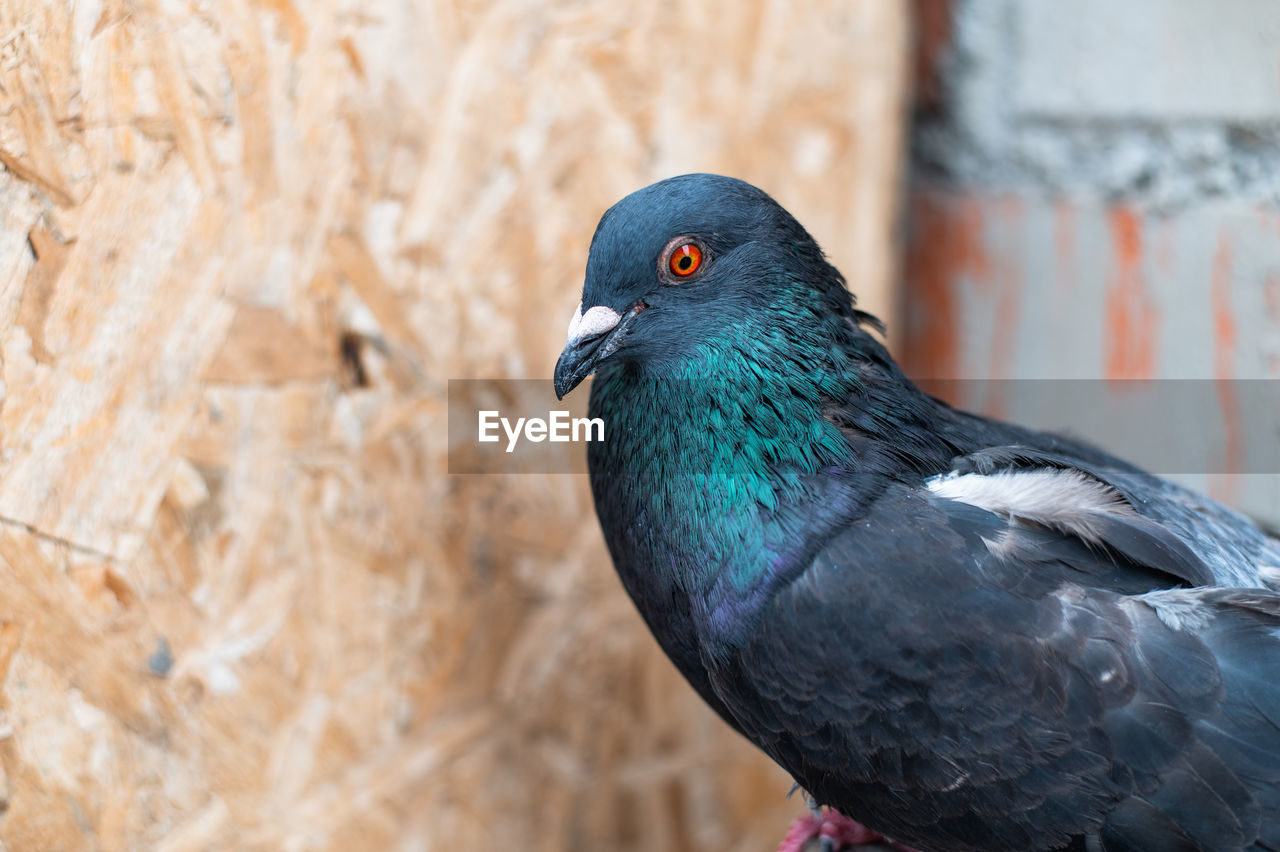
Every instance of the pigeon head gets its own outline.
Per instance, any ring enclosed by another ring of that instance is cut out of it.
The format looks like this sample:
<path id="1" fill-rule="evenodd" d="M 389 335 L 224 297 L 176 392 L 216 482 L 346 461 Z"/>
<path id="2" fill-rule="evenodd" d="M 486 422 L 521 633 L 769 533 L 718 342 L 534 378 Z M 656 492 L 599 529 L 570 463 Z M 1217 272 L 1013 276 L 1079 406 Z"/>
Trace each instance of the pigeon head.
<path id="1" fill-rule="evenodd" d="M 610 363 L 628 363 L 659 376 L 672 376 L 729 348 L 726 335 L 757 338 L 766 329 L 783 337 L 771 345 L 786 345 L 788 335 L 808 336 L 855 326 L 860 317 L 839 273 L 827 263 L 815 241 L 791 215 L 764 192 L 740 180 L 709 174 L 690 174 L 658 182 L 625 197 L 606 212 L 597 227 L 589 252 L 582 301 L 569 325 L 566 344 L 554 371 L 556 395 L 562 397 L 598 368 Z"/>

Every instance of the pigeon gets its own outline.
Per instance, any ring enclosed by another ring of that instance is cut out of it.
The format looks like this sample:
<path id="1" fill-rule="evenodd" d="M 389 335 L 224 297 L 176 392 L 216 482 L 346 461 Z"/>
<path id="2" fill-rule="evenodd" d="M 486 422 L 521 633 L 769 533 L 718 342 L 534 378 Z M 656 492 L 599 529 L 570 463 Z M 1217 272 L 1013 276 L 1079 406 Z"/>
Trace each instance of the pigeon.
<path id="1" fill-rule="evenodd" d="M 559 398 L 592 375 L 588 413 L 605 421 L 605 439 L 587 444 L 588 468 L 597 515 L 617 574 L 655 638 L 688 682 L 722 719 L 784 768 L 831 820 L 844 819 L 922 852 L 1280 850 L 1280 592 L 1280 543 L 1233 510 L 1082 442 L 958 410 L 918 389 L 887 353 L 878 320 L 857 308 L 844 280 L 803 226 L 764 191 L 734 178 L 696 173 L 662 181 L 628 195 L 603 214 L 590 245 L 582 296 L 553 376 Z"/>

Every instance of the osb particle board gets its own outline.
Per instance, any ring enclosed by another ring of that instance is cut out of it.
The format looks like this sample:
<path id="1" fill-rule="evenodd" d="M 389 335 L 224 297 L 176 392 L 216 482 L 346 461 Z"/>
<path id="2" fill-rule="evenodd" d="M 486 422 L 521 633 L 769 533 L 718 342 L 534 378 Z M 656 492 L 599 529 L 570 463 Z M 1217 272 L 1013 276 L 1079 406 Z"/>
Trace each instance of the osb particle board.
<path id="1" fill-rule="evenodd" d="M 0 249 L 0 838 L 10 849 L 220 849 L 506 848 L 659 850 L 771 848 L 799 805 L 783 801 L 789 781 L 706 710 L 658 652 L 612 575 L 581 478 L 566 476 L 446 476 L 446 379 L 547 377 L 578 293 L 588 240 L 599 213 L 622 194 L 663 176 L 697 169 L 737 174 L 769 189 L 813 230 L 872 310 L 887 311 L 907 24 L 900 4 L 815 2 L 803 8 L 713 3 L 372 2 L 14 2 L 0 9 Z"/>

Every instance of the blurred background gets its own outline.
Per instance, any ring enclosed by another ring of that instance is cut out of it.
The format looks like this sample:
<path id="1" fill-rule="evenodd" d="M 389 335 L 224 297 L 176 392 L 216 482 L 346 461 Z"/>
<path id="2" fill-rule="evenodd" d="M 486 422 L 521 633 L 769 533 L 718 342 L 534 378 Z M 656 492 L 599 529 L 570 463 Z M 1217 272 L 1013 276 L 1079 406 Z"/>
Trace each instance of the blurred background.
<path id="1" fill-rule="evenodd" d="M 914 376 L 963 380 L 942 385 L 943 393 L 964 404 L 1042 427 L 1068 429 L 1237 506 L 1280 528 L 1280 391 L 1280 289 L 1280 5 L 1262 0 L 1055 3 L 1048 0 L 922 0 L 914 5 L 918 38 L 901 324 L 894 348 Z"/>
<path id="2" fill-rule="evenodd" d="M 737 175 L 767 189 L 813 232 L 868 309 L 887 319 L 890 345 L 914 374 L 933 379 L 1270 379 L 1280 366 L 1280 8 L 1264 0 L 1078 0 L 839 0 L 787 3 L 559 1 L 11 0 L 0 6 L 0 635 L 0 840 L 10 849 L 772 850 L 801 804 L 784 800 L 791 780 L 715 720 L 659 653 L 612 574 L 582 476 L 447 474 L 447 380 L 548 378 L 579 292 L 590 234 L 606 206 L 647 182 L 696 169 Z M 1269 518 L 1280 517 L 1275 476 L 1231 476 L 1197 473 L 1216 494 Z M 1238 382 L 1211 397 L 1227 435 L 1241 400 Z M 972 403 L 1008 415 L 1034 414 L 987 390 Z"/>

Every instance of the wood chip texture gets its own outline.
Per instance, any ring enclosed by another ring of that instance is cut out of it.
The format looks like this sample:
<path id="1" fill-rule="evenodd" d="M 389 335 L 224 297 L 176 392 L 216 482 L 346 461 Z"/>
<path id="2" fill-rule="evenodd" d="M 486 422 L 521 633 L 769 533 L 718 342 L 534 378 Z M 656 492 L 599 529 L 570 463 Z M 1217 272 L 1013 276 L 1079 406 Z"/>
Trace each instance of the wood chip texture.
<path id="1" fill-rule="evenodd" d="M 0 835 L 4 849 L 111 850 L 769 850 L 802 804 L 783 800 L 790 780 L 716 721 L 660 655 L 612 574 L 581 476 L 448 476 L 445 391 L 448 378 L 548 378 L 579 291 L 587 246 L 598 215 L 619 196 L 661 177 L 697 169 L 736 174 L 766 187 L 810 226 L 873 309 L 887 313 L 904 81 L 905 5 L 869 0 L 816 0 L 802 4 L 683 0 L 631 5 L 602 0 L 313 0 L 6 0 L 0 7 Z"/>

